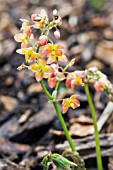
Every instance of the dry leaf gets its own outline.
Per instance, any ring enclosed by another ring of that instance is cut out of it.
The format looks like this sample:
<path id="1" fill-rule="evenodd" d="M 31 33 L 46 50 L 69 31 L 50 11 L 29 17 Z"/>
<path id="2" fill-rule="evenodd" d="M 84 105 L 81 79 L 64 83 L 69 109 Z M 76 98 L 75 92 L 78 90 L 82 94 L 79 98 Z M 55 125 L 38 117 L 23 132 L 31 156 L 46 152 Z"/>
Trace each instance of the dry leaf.
<path id="1" fill-rule="evenodd" d="M 70 135 L 74 136 L 78 136 L 82 137 L 93 134 L 94 130 L 94 129 L 93 125 L 85 125 L 78 123 L 76 123 L 72 125 L 71 126 L 69 130 Z"/>

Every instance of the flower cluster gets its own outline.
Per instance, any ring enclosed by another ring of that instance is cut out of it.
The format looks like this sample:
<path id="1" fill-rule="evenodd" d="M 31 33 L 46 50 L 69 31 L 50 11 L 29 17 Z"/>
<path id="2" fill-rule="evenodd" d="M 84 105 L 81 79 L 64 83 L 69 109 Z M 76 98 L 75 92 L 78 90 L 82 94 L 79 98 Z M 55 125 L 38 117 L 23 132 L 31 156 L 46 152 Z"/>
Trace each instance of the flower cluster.
<path id="1" fill-rule="evenodd" d="M 91 67 L 91 68 L 85 70 L 84 76 L 84 80 L 90 82 L 94 84 L 94 89 L 95 87 L 96 92 L 103 91 L 105 91 L 109 99 L 113 101 L 113 84 L 108 80 L 107 76 L 100 71 L 95 67 Z"/>
<path id="2" fill-rule="evenodd" d="M 30 64 L 28 65 L 23 64 L 17 68 L 20 70 L 24 68 L 28 68 L 28 70 L 32 71 L 35 75 L 36 80 L 39 82 L 46 78 L 48 79 L 48 85 L 52 88 L 54 88 L 59 81 L 62 81 L 66 79 L 65 72 L 62 67 L 59 66 L 59 61 L 62 62 L 67 62 L 67 58 L 64 54 L 64 46 L 60 44 L 53 44 L 52 40 L 48 37 L 49 31 L 50 29 L 55 28 L 54 36 L 58 39 L 60 38 L 60 31 L 58 30 L 58 26 L 62 24 L 62 20 L 60 16 L 58 15 L 57 10 L 53 10 L 53 19 L 50 23 L 48 17 L 48 16 L 45 10 L 42 9 L 39 14 L 33 14 L 32 13 L 31 18 L 32 21 L 31 26 L 29 21 L 25 19 L 20 19 L 22 23 L 22 27 L 20 29 L 20 33 L 17 34 L 13 37 L 16 41 L 21 43 L 21 48 L 16 51 L 16 52 L 25 56 L 25 62 Z M 62 112 L 65 113 L 68 109 L 70 107 L 74 109 L 74 108 L 79 107 L 80 104 L 78 100 L 74 98 L 79 97 L 76 95 L 74 95 L 69 98 L 63 100 L 63 102 L 62 107 L 63 105 Z M 35 40 L 35 36 L 33 35 L 32 30 L 33 28 L 42 30 L 41 31 L 41 36 L 39 36 L 38 40 L 39 41 Z"/>
<path id="3" fill-rule="evenodd" d="M 49 32 L 53 27 L 55 30 L 54 35 L 58 40 L 60 37 L 60 32 L 58 28 L 58 26 L 62 24 L 62 20 L 60 16 L 58 15 L 57 10 L 53 10 L 53 19 L 50 23 L 48 17 L 48 16 L 45 10 L 41 10 L 39 14 L 32 14 L 31 17 L 32 23 L 25 19 L 20 19 L 22 23 L 22 27 L 20 29 L 20 33 L 17 34 L 13 37 L 16 41 L 21 43 L 21 48 L 17 50 L 17 53 L 21 54 L 25 56 L 25 60 L 28 65 L 23 64 L 19 67 L 17 68 L 20 70 L 24 68 L 27 68 L 34 73 L 37 81 L 39 82 L 43 80 L 44 78 L 48 79 L 48 84 L 51 88 L 55 88 L 56 92 L 57 90 L 60 82 L 65 80 L 65 83 L 66 87 L 70 87 L 74 90 L 75 85 L 78 85 L 85 86 L 85 83 L 89 82 L 94 83 L 94 87 L 97 92 L 100 91 L 106 91 L 106 92 L 109 96 L 109 97 L 113 96 L 113 86 L 104 74 L 102 73 L 96 68 L 95 67 L 80 71 L 77 70 L 73 72 L 68 72 L 66 71 L 68 67 L 72 66 L 74 64 L 74 60 L 73 60 L 64 68 L 63 68 L 59 65 L 59 61 L 62 62 L 67 62 L 68 60 L 65 54 L 64 53 L 64 46 L 60 44 L 54 44 L 50 38 L 49 37 Z M 73 109 L 74 109 L 80 106 L 80 102 L 76 99 L 80 96 L 78 95 L 72 95 L 71 97 L 64 99 L 62 99 L 62 113 L 66 113 L 69 108 L 69 107 Z M 35 27 L 35 29 L 39 29 L 41 30 L 41 34 L 37 41 L 35 38 L 32 31 Z M 56 85 L 57 89 L 55 87 Z"/>

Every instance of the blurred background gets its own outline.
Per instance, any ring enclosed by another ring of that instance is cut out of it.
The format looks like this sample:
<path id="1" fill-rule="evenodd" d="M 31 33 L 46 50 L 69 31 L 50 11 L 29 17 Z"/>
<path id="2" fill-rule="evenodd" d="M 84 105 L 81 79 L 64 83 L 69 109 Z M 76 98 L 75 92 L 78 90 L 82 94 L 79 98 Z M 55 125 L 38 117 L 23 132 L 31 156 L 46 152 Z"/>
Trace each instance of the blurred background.
<path id="1" fill-rule="evenodd" d="M 61 38 L 58 42 L 51 31 L 49 35 L 52 40 L 65 46 L 65 53 L 69 60 L 73 58 L 77 58 L 77 63 L 69 70 L 72 71 L 78 69 L 83 69 L 95 66 L 108 76 L 109 80 L 113 83 L 113 0 L 56 0 L 58 1 L 52 0 L 0 0 L 0 148 L 0 158 L 6 158 L 10 159 L 11 155 L 15 155 L 12 161 L 17 163 L 18 167 L 21 165 L 25 169 L 29 168 L 35 170 L 36 168 L 41 169 L 41 158 L 46 155 L 50 149 L 53 151 L 62 152 L 63 145 L 60 149 L 54 146 L 65 141 L 64 135 L 51 105 L 48 106 L 48 99 L 43 93 L 41 88 L 34 78 L 34 76 L 27 70 L 17 71 L 17 67 L 21 65 L 24 61 L 24 57 L 16 53 L 16 49 L 20 48 L 20 44 L 14 41 L 14 35 L 19 32 L 21 25 L 20 18 L 28 19 L 30 21 L 31 14 L 35 13 L 39 13 L 41 9 L 45 9 L 48 13 L 50 20 L 52 19 L 52 13 L 53 9 L 57 9 L 59 14 L 62 18 L 63 22 L 60 28 Z M 70 109 L 68 113 L 64 117 L 67 123 L 70 133 L 75 140 L 77 139 L 85 138 L 86 143 L 91 140 L 85 136 L 93 135 L 92 127 L 93 129 L 92 121 L 83 87 L 78 87 L 73 91 L 69 89 L 65 89 L 65 85 L 62 83 L 60 87 L 59 98 L 66 97 L 75 92 L 79 93 L 82 96 L 80 97 L 81 107 L 74 111 Z M 100 129 L 101 134 L 105 134 L 102 137 L 102 143 L 104 143 L 103 150 L 103 162 L 105 162 L 105 169 L 112 170 L 113 164 L 113 144 L 112 142 L 108 145 L 108 136 L 111 142 L 113 137 L 109 136 L 108 134 L 112 135 L 113 129 L 113 107 L 107 108 L 111 112 Z M 108 101 L 104 93 L 97 94 L 91 86 L 91 92 L 92 92 L 98 119 L 101 123 L 100 117 L 107 105 Z M 78 149 L 85 160 L 87 168 L 91 169 L 96 168 L 95 153 L 94 146 L 90 147 L 91 142 L 85 149 L 79 147 Z M 36 31 L 37 38 L 40 32 Z M 80 145 L 79 140 L 78 141 L 78 147 Z M 11 163 L 10 166 L 14 166 Z"/>

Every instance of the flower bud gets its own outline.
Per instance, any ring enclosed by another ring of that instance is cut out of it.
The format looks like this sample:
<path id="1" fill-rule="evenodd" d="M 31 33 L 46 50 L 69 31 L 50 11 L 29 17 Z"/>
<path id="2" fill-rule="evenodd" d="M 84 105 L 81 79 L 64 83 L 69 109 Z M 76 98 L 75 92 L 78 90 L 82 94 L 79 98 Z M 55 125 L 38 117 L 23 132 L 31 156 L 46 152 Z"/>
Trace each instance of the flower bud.
<path id="1" fill-rule="evenodd" d="M 68 66 L 71 67 L 73 64 L 74 66 L 74 64 L 76 60 L 76 58 L 74 58 L 69 62 Z"/>
<path id="2" fill-rule="evenodd" d="M 58 13 L 56 9 L 53 10 L 53 15 L 56 16 L 58 16 Z"/>
<path id="3" fill-rule="evenodd" d="M 37 14 L 32 14 L 31 17 L 32 21 L 36 22 L 40 22 L 41 21 L 41 17 Z"/>
<path id="4" fill-rule="evenodd" d="M 62 19 L 59 15 L 55 21 L 55 24 L 60 25 L 62 24 Z"/>
<path id="5" fill-rule="evenodd" d="M 42 34 L 39 38 L 39 46 L 42 46 L 47 44 L 47 36 L 43 35 Z"/>
<path id="6" fill-rule="evenodd" d="M 26 66 L 24 63 L 18 67 L 17 70 L 21 70 L 27 67 Z"/>
<path id="7" fill-rule="evenodd" d="M 59 30 L 56 30 L 54 33 L 54 35 L 56 39 L 60 39 L 60 34 Z"/>

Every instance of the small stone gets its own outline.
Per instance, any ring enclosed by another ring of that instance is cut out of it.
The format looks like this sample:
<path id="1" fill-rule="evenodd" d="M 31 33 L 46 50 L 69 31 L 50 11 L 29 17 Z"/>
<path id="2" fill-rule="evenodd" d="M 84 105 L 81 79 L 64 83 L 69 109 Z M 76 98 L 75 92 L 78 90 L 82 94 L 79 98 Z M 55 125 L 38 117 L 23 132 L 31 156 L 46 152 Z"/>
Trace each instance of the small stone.
<path id="1" fill-rule="evenodd" d="M 3 107 L 3 113 L 8 111 L 12 111 L 17 105 L 18 103 L 17 99 L 14 98 L 9 96 L 2 96 L 4 95 L 0 96 L 0 102 L 2 103 Z"/>
<path id="2" fill-rule="evenodd" d="M 35 83 L 29 86 L 27 91 L 29 92 L 27 93 L 40 92 L 42 91 L 42 88 L 40 84 L 39 83 Z"/>
<path id="3" fill-rule="evenodd" d="M 105 63 L 111 65 L 109 66 L 113 67 L 113 41 L 106 41 L 104 40 L 100 42 L 97 46 L 95 52 L 95 56 L 99 59 L 100 59 L 105 62 Z"/>
<path id="4" fill-rule="evenodd" d="M 17 94 L 17 96 L 19 99 L 23 99 L 25 96 L 25 94 L 21 91 L 20 90 Z"/>
<path id="5" fill-rule="evenodd" d="M 22 115 L 19 119 L 18 121 L 20 125 L 21 124 L 22 124 L 26 122 L 31 114 L 32 110 L 28 109 L 30 110 L 26 110 L 24 114 L 22 114 Z"/>
<path id="6" fill-rule="evenodd" d="M 104 66 L 105 65 L 101 62 L 97 60 L 93 60 L 89 62 L 86 66 L 86 68 L 88 68 L 96 66 L 99 70 L 103 70 Z"/>
<path id="7" fill-rule="evenodd" d="M 99 17 L 92 17 L 89 21 L 90 26 L 95 27 L 103 27 L 108 26 L 108 22 L 107 18 L 103 17 L 105 18 Z"/>
<path id="8" fill-rule="evenodd" d="M 83 50 L 83 46 L 82 45 L 78 45 L 73 47 L 70 49 L 70 51 L 71 55 L 75 55 L 81 53 Z"/>
<path id="9" fill-rule="evenodd" d="M 86 44 L 89 40 L 90 38 L 88 34 L 86 33 L 82 33 L 78 35 L 77 38 L 78 42 L 82 44 Z"/>
<path id="10" fill-rule="evenodd" d="M 76 36 L 72 35 L 73 36 L 69 36 L 69 38 L 67 40 L 67 44 L 69 48 L 74 46 L 74 45 L 78 43 L 77 40 Z"/>
<path id="11" fill-rule="evenodd" d="M 76 16 L 71 16 L 70 15 L 69 20 L 68 22 L 71 27 L 75 27 L 78 23 L 78 17 Z"/>
<path id="12" fill-rule="evenodd" d="M 0 45 L 0 63 L 4 63 L 5 61 L 9 60 L 10 56 L 13 52 L 16 47 L 16 45 L 14 41 L 9 39 L 5 39 L 7 40 L 2 41 Z"/>
<path id="13" fill-rule="evenodd" d="M 69 3 L 65 3 L 62 7 L 58 12 L 59 14 L 62 18 L 67 16 L 70 15 L 71 11 L 72 13 L 73 8 L 72 5 L 71 7 Z"/>
<path id="14" fill-rule="evenodd" d="M 8 86 L 12 85 L 14 81 L 14 77 L 13 77 L 9 76 L 11 77 L 6 78 L 5 82 L 4 82 L 6 86 Z"/>
<path id="15" fill-rule="evenodd" d="M 92 57 L 92 50 L 90 46 L 88 46 L 84 48 L 82 52 L 82 57 L 84 61 L 89 61 Z"/>
<path id="16" fill-rule="evenodd" d="M 97 41 L 99 37 L 98 37 L 97 33 L 93 31 L 90 31 L 88 32 L 89 38 L 91 41 Z"/>
<path id="17" fill-rule="evenodd" d="M 111 28 L 109 27 L 107 27 L 107 28 L 103 30 L 103 35 L 104 33 L 105 38 L 109 39 L 113 39 L 113 32 Z"/>
<path id="18" fill-rule="evenodd" d="M 11 69 L 11 65 L 7 64 L 6 63 L 3 67 L 3 71 L 2 69 L 3 72 L 7 72 L 11 71 L 12 67 Z"/>

